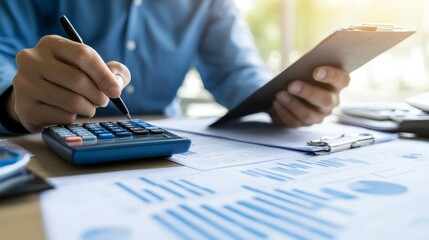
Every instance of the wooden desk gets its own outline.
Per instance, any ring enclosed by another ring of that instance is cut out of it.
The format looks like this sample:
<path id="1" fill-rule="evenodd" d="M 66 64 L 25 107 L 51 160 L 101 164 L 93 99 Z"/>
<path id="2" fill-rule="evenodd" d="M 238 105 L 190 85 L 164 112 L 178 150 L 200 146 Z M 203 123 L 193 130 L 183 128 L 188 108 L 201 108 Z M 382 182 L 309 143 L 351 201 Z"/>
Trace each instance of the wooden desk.
<path id="1" fill-rule="evenodd" d="M 72 165 L 62 159 L 49 149 L 42 139 L 40 134 L 31 134 L 33 135 L 20 136 L 16 137 L 0 136 L 20 145 L 36 155 L 30 162 L 28 168 L 44 178 L 105 172 L 125 170 L 155 168 L 161 168 L 177 166 L 178 165 L 165 159 L 157 159 L 155 160 L 147 159 L 140 161 L 129 161 L 82 167 Z M 35 240 L 42 239 L 46 239 L 43 226 L 38 194 L 32 194 L 24 196 L 4 200 L 0 200 L 0 239 L 30 239 Z M 115 120 L 122 119 L 113 117 L 108 120 Z M 159 118 L 155 117 L 150 118 L 144 117 L 147 120 Z M 95 121 L 101 121 L 104 119 L 95 119 Z"/>

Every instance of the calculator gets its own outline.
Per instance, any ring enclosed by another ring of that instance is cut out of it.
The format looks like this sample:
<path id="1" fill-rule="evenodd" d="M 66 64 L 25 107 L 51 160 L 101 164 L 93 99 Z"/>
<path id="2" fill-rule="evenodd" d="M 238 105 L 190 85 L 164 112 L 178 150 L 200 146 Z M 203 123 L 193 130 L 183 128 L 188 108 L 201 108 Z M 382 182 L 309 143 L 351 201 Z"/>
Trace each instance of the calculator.
<path id="1" fill-rule="evenodd" d="M 59 125 L 51 126 L 45 129 L 42 133 L 42 137 L 45 143 L 56 153 L 66 160 L 74 164 L 81 165 L 92 164 L 106 162 L 154 157 L 169 157 L 174 154 L 183 153 L 189 150 L 191 142 L 188 138 L 181 137 L 161 128 L 138 119 L 132 119 L 115 122 L 110 121 L 94 122 L 89 122 L 81 124 Z"/>
<path id="2" fill-rule="evenodd" d="M 355 103 L 342 105 L 336 113 L 339 121 L 341 123 L 359 126 L 377 130 L 393 132 L 403 132 L 416 134 L 420 136 L 427 137 L 429 136 L 429 113 L 405 103 L 391 102 L 370 102 L 368 103 Z"/>

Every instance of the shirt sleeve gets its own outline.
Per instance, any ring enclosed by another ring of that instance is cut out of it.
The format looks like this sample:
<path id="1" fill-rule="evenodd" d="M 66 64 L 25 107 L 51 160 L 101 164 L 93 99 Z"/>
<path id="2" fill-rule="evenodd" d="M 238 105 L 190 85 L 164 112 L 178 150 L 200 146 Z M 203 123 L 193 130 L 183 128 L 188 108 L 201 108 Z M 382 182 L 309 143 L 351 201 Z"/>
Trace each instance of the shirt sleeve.
<path id="1" fill-rule="evenodd" d="M 250 31 L 241 16 L 239 11 L 232 0 L 214 0 L 211 12 L 206 27 L 203 34 L 196 66 L 203 80 L 205 86 L 219 103 L 230 109 L 241 102 L 248 96 L 266 83 L 272 78 L 272 74 L 262 62 Z"/>
<path id="2" fill-rule="evenodd" d="M 15 59 L 16 54 L 22 49 L 34 46 L 40 38 L 38 33 L 39 25 L 39 19 L 37 15 L 38 10 L 35 1 L 0 0 L 0 96 L 7 94 L 7 90 L 11 87 L 13 78 L 17 71 Z M 6 118 L 5 114 L 0 114 L 0 133 L 5 134 L 12 134 L 15 133 L 11 131 L 4 126 L 5 118 Z M 6 111 L 3 108 L 1 112 Z"/>

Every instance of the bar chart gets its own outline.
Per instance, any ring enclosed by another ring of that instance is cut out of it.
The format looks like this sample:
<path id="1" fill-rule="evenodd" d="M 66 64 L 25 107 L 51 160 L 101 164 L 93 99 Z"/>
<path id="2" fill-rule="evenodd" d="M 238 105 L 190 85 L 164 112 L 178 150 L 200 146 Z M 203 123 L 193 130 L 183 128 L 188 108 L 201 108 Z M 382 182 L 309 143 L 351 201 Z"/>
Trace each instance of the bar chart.
<path id="1" fill-rule="evenodd" d="M 341 201 L 354 200 L 358 197 L 334 189 L 324 188 L 317 193 L 295 188 L 290 189 L 274 188 L 269 190 L 243 184 L 242 188 L 248 198 L 239 198 L 232 200 L 217 202 L 207 202 L 195 204 L 180 204 L 153 215 L 152 218 L 167 230 L 171 231 L 180 239 L 266 239 L 270 238 L 291 239 L 334 239 L 337 232 L 344 228 L 340 220 L 346 218 L 353 217 L 353 212 L 336 206 L 335 201 Z M 333 216 L 327 220 L 326 215 Z M 322 210 L 325 214 L 319 214 Z"/>
<path id="2" fill-rule="evenodd" d="M 369 163 L 365 161 L 349 158 L 326 158 L 322 159 L 301 159 L 295 160 L 291 162 L 284 162 L 278 161 L 271 163 L 269 167 L 261 168 L 253 168 L 241 171 L 241 173 L 250 176 L 258 178 L 262 177 L 277 181 L 289 181 L 294 179 L 295 177 L 309 174 L 316 169 L 337 169 L 349 167 L 351 166 L 368 165 Z"/>
<path id="3" fill-rule="evenodd" d="M 204 197 L 208 195 L 214 195 L 216 192 L 206 187 L 204 187 L 185 179 L 174 179 L 176 180 L 168 179 L 161 183 L 142 177 L 138 183 L 116 182 L 115 185 L 121 189 L 127 194 L 134 198 L 138 199 L 144 203 L 148 204 L 178 199 L 185 199 L 193 197 Z"/>
<path id="4" fill-rule="evenodd" d="M 95 174 L 87 184 L 70 184 L 43 195 L 44 219 L 53 227 L 49 235 L 49 239 L 112 239 L 114 235 L 119 239 L 294 239 L 427 239 L 429 209 L 427 205 L 429 194 L 424 184 L 429 178 L 429 168 L 427 154 L 422 154 L 426 149 L 421 148 L 411 151 L 397 147 L 380 145 L 386 148 L 376 153 L 357 150 L 322 156 L 288 156 L 264 162 L 198 172 L 186 170 L 182 172 L 177 168 L 161 175 L 159 171 L 135 171 L 130 176 L 120 175 L 101 181 Z"/>

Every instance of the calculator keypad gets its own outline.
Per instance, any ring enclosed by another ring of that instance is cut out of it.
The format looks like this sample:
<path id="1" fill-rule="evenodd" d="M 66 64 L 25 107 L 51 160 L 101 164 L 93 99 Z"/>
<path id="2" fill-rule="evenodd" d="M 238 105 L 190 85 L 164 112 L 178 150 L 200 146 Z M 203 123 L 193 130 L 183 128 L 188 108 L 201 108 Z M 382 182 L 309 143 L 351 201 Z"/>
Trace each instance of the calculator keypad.
<path id="1" fill-rule="evenodd" d="M 61 141 L 71 144 L 82 143 L 94 143 L 101 140 L 114 140 L 131 138 L 136 137 L 155 136 L 164 135 L 164 130 L 156 126 L 150 124 L 138 119 L 133 120 L 119 121 L 115 123 L 110 121 L 98 122 L 88 122 L 81 125 L 77 124 L 52 126 L 48 129 L 52 135 Z"/>

